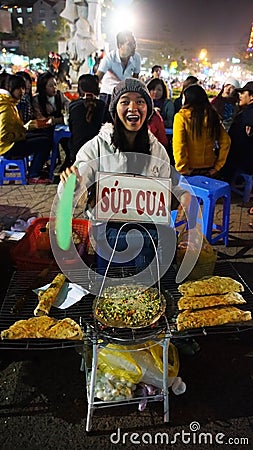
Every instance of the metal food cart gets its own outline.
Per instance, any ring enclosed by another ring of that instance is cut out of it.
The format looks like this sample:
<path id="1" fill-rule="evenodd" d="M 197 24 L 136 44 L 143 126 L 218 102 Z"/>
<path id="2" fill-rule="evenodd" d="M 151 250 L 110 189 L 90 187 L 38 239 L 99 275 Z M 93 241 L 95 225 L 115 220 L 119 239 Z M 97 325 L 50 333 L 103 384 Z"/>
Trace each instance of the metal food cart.
<path id="1" fill-rule="evenodd" d="M 84 341 L 38 339 L 16 340 L 8 340 L 0 341 L 0 349 L 19 350 L 62 349 L 72 347 L 77 347 L 82 356 L 81 370 L 85 372 L 87 391 L 88 411 L 86 425 L 86 431 L 90 430 L 92 426 L 92 416 L 95 409 L 120 405 L 131 402 L 139 403 L 139 397 L 119 402 L 118 401 L 110 402 L 102 401 L 94 396 L 94 391 L 96 379 L 98 351 L 110 342 L 119 344 L 130 345 L 136 343 L 140 344 L 152 340 L 161 344 L 163 348 L 163 403 L 164 421 L 169 422 L 169 394 L 167 374 L 168 370 L 167 357 L 169 344 L 171 339 L 175 340 L 193 336 L 222 333 L 238 333 L 252 328 L 253 321 L 210 327 L 189 330 L 188 332 L 178 332 L 176 327 L 177 307 L 177 302 L 180 296 L 175 280 L 176 274 L 176 268 L 171 266 L 161 279 L 161 290 L 167 301 L 166 311 L 153 326 L 137 329 L 121 329 L 104 327 L 94 318 L 93 309 L 94 295 L 89 294 L 66 310 L 59 309 L 52 307 L 51 315 L 58 319 L 69 317 L 81 324 L 85 333 Z M 26 319 L 33 316 L 33 311 L 37 303 L 37 295 L 31 291 L 22 311 L 15 315 L 11 314 L 11 309 L 17 297 L 24 294 L 37 272 L 25 271 L 15 271 L 12 277 L 0 311 L 0 331 L 7 328 L 17 320 Z M 241 309 L 253 311 L 253 293 L 230 262 L 217 262 L 214 274 L 222 276 L 229 276 L 241 282 L 244 286 L 243 296 L 247 303 L 240 306 Z M 111 268 L 109 274 L 111 276 L 128 277 L 132 268 Z M 87 287 L 90 281 L 86 279 L 83 272 L 76 272 L 75 277 L 83 287 Z M 50 272 L 45 280 L 45 284 L 53 279 L 55 272 Z M 87 381 L 87 374 L 91 370 L 91 381 L 89 387 Z M 157 396 L 149 396 L 147 401 L 158 401 Z"/>

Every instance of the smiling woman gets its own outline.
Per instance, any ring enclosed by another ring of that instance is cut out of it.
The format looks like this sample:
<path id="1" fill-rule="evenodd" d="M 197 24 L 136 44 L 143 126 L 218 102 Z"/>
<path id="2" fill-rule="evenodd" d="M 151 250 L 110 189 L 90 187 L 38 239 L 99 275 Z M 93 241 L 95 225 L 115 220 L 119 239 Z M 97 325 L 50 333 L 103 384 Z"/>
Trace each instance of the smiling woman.
<path id="1" fill-rule="evenodd" d="M 138 131 L 141 127 L 146 119 L 147 113 L 147 106 L 144 98 L 139 95 L 141 94 L 135 93 L 131 93 L 127 94 L 123 94 L 120 99 L 117 105 L 117 113 L 121 121 L 125 126 L 127 130 L 132 131 Z"/>
<path id="2" fill-rule="evenodd" d="M 178 184 L 180 176 L 170 164 L 169 158 L 165 149 L 148 129 L 148 119 L 153 113 L 153 103 L 145 84 L 135 78 L 127 78 L 126 80 L 119 82 L 113 91 L 109 108 L 113 122 L 103 125 L 98 135 L 83 145 L 77 153 L 74 165 L 61 173 L 61 183 L 58 190 L 60 196 L 65 183 L 73 173 L 77 173 L 76 200 L 91 187 L 97 178 L 97 172 L 106 172 L 110 174 L 118 174 L 139 175 L 143 177 L 143 188 L 145 184 L 145 178 L 150 179 L 164 178 L 171 181 L 171 191 L 185 209 L 189 207 L 190 194 L 182 189 Z M 140 227 L 137 221 L 135 224 L 130 223 L 122 230 L 125 221 L 116 223 L 114 214 L 112 214 L 106 228 L 101 229 L 100 225 L 94 220 L 93 234 L 98 248 L 102 249 L 98 262 L 100 269 L 105 270 L 112 252 L 112 248 L 116 246 L 117 254 L 113 261 L 112 265 L 122 265 L 119 260 L 123 258 L 124 264 L 135 266 L 140 270 L 149 265 L 153 261 L 156 247 L 160 246 L 160 257 L 166 259 L 172 252 L 167 248 L 172 240 L 167 237 L 160 243 L 161 233 L 152 222 Z M 143 237 L 144 245 L 140 248 L 140 239 L 135 239 L 134 245 L 127 246 L 127 237 L 129 230 L 136 232 L 136 228 Z M 86 213 L 94 219 L 94 210 L 89 203 Z M 124 259 L 124 252 L 129 246 L 128 259 Z M 169 225 L 165 224 L 165 233 L 169 232 Z M 112 189 L 114 196 L 116 190 L 114 185 Z M 104 247 L 107 240 L 108 248 Z M 169 187 L 165 192 L 169 194 Z"/>

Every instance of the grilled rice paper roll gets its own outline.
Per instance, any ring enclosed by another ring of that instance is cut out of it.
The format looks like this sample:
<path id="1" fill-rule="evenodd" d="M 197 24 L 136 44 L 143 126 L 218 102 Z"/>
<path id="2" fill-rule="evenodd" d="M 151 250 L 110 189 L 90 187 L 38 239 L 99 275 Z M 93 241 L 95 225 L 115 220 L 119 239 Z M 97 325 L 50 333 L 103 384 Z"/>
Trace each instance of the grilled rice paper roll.
<path id="1" fill-rule="evenodd" d="M 206 308 L 199 310 L 186 310 L 180 313 L 179 314 L 176 322 L 178 331 L 182 331 L 193 328 L 198 328 L 210 326 L 214 326 L 221 325 L 229 323 L 240 322 L 248 321 L 252 319 L 251 312 L 249 311 L 243 311 L 236 307 L 232 306 L 222 307 Z"/>
<path id="2" fill-rule="evenodd" d="M 33 317 L 29 319 L 25 320 L 20 320 L 16 322 L 7 329 L 1 332 L 1 340 L 10 339 L 21 339 L 36 338 L 59 339 L 82 340 L 84 336 L 81 328 L 73 319 L 67 318 L 60 320 L 51 317 L 45 316 L 41 316 L 37 317 Z"/>
<path id="3" fill-rule="evenodd" d="M 56 275 L 56 276 L 48 288 L 44 291 L 40 291 L 38 295 L 39 301 L 39 302 L 37 306 L 34 311 L 34 316 L 39 316 L 48 315 L 50 311 L 51 307 L 54 303 L 66 279 L 65 275 L 64 275 L 60 273 Z"/>
<path id="4" fill-rule="evenodd" d="M 239 282 L 230 277 L 214 276 L 206 277 L 199 280 L 193 281 L 188 281 L 182 284 L 178 287 L 179 292 L 183 295 L 192 296 L 209 295 L 218 294 L 225 294 L 229 292 L 240 292 L 244 291 L 244 286 Z"/>
<path id="5" fill-rule="evenodd" d="M 36 316 L 26 320 L 21 320 L 17 321 L 7 329 L 1 332 L 1 339 L 18 339 L 33 338 L 40 337 L 40 333 L 45 331 L 49 327 L 56 322 L 56 319 L 50 318 L 47 316 L 41 316 L 39 321 Z"/>
<path id="6" fill-rule="evenodd" d="M 47 338 L 52 339 L 59 339 L 58 335 L 59 337 L 60 335 L 60 339 L 73 339 L 82 340 L 83 338 L 83 333 L 80 327 L 75 321 L 70 318 L 65 318 L 63 319 L 58 321 L 51 327 L 50 328 L 47 333 Z"/>
<path id="7" fill-rule="evenodd" d="M 185 296 L 181 297 L 178 301 L 178 310 L 195 309 L 200 309 L 210 307 L 223 305 L 224 306 L 229 305 L 242 304 L 246 303 L 246 301 L 239 292 L 230 292 L 226 294 L 198 296 Z"/>

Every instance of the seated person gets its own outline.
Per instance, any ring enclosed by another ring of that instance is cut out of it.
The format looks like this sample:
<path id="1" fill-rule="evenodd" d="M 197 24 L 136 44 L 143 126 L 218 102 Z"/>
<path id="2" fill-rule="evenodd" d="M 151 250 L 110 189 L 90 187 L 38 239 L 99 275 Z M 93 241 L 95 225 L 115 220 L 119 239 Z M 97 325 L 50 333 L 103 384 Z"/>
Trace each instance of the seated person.
<path id="1" fill-rule="evenodd" d="M 226 80 L 221 90 L 216 97 L 211 100 L 211 103 L 218 113 L 227 131 L 228 131 L 233 121 L 234 116 L 239 109 L 239 97 L 237 89 L 240 88 L 239 82 L 235 79 L 231 77 Z"/>
<path id="2" fill-rule="evenodd" d="M 154 78 L 146 85 L 150 93 L 151 98 L 153 99 L 154 107 L 159 109 L 159 111 L 162 117 L 164 122 L 165 128 L 172 128 L 173 124 L 174 116 L 174 106 L 173 101 L 169 98 L 167 85 L 163 80 L 158 78 Z"/>
<path id="3" fill-rule="evenodd" d="M 47 123 L 52 126 L 43 129 L 41 128 L 40 132 L 47 135 L 51 140 L 51 147 L 53 147 L 54 126 L 58 124 L 64 124 L 64 114 L 68 113 L 69 105 L 69 101 L 60 90 L 57 89 L 57 83 L 55 77 L 51 72 L 47 71 L 38 76 L 37 83 L 36 93 L 33 98 L 34 117 L 39 120 L 50 119 Z M 69 138 L 61 138 L 60 143 L 65 153 L 65 160 L 62 165 L 61 170 L 70 165 L 70 159 L 68 143 Z"/>
<path id="4" fill-rule="evenodd" d="M 212 177 L 217 177 L 220 170 L 224 165 L 230 148 L 230 140 L 229 136 L 221 122 L 218 114 L 211 105 L 204 89 L 197 84 L 190 86 L 184 90 L 183 97 L 183 105 L 179 112 L 175 114 L 173 129 L 173 151 L 175 162 L 175 167 L 179 173 L 185 176 L 196 175 L 200 175 Z"/>
<path id="5" fill-rule="evenodd" d="M 16 75 L 22 76 L 24 78 L 25 82 L 25 92 L 17 106 L 20 116 L 24 123 L 25 124 L 30 120 L 34 119 L 34 115 L 32 103 L 32 79 L 28 72 L 22 71 L 18 71 L 20 72 L 16 72 Z"/>
<path id="6" fill-rule="evenodd" d="M 187 210 L 191 200 L 191 196 L 179 186 L 179 175 L 170 164 L 170 160 L 165 149 L 148 129 L 148 118 L 153 114 L 153 103 L 145 84 L 134 78 L 129 78 L 117 84 L 114 89 L 110 105 L 110 112 L 114 123 L 105 123 L 101 128 L 98 135 L 83 145 L 78 151 L 74 165 L 61 173 L 61 182 L 58 191 L 61 196 L 64 183 L 72 173 L 76 173 L 77 177 L 76 192 L 77 196 L 85 194 L 96 180 L 96 175 L 98 171 L 106 172 L 135 174 L 150 177 L 170 178 L 172 185 L 172 193 L 183 208 Z M 109 221 L 106 232 L 98 223 L 94 222 L 93 232 L 97 237 L 98 245 L 104 246 L 107 242 L 111 245 L 115 244 L 119 228 L 119 222 Z M 144 248 L 132 260 L 130 256 L 128 263 L 137 267 L 151 263 L 154 257 L 154 248 L 148 233 L 144 231 Z M 145 226 L 159 247 L 160 239 L 152 223 Z M 119 247 L 115 250 L 120 251 L 124 249 L 127 231 L 123 230 L 118 241 Z M 170 245 L 170 239 L 166 238 L 163 242 L 162 254 L 161 259 L 169 257 L 170 252 L 165 246 Z M 103 254 L 101 259 L 102 271 L 108 264 L 108 260 L 106 261 Z M 93 210 L 89 208 L 89 217 L 93 217 Z M 128 223 L 129 227 L 136 229 L 135 224 Z M 170 232 L 170 228 L 166 224 L 165 233 Z M 138 246 L 138 241 L 133 243 Z"/>
<path id="7" fill-rule="evenodd" d="M 236 115 L 229 130 L 229 135 L 231 139 L 231 147 L 225 164 L 222 173 L 226 181 L 231 182 L 238 171 L 239 172 L 243 172 L 249 174 L 253 174 L 253 99 L 253 81 L 249 81 L 243 88 L 236 89 L 239 94 L 239 104 L 240 110 Z"/>
<path id="8" fill-rule="evenodd" d="M 150 130 L 156 137 L 161 144 L 166 148 L 167 148 L 168 142 L 165 129 L 164 122 L 161 115 L 158 110 L 155 109 L 152 115 L 149 119 L 148 122 L 148 126 Z"/>
<path id="9" fill-rule="evenodd" d="M 71 162 L 73 162 L 79 149 L 88 141 L 98 134 L 99 131 L 104 120 L 104 116 L 106 107 L 104 102 L 97 98 L 99 94 L 99 81 L 97 75 L 87 74 L 79 76 L 78 83 L 78 91 L 80 98 L 71 102 L 69 106 L 69 126 L 71 133 L 71 137 L 69 141 L 70 156 Z"/>
<path id="10" fill-rule="evenodd" d="M 175 114 L 181 109 L 182 105 L 182 98 L 184 90 L 191 85 L 199 83 L 198 82 L 198 78 L 194 76 L 190 75 L 184 80 L 182 87 L 182 90 L 179 97 L 177 97 L 174 101 Z"/>
<path id="11" fill-rule="evenodd" d="M 47 136 L 39 136 L 33 135 L 28 132 L 30 122 L 25 126 L 18 112 L 17 105 L 25 92 L 25 82 L 22 76 L 15 75 L 10 75 L 5 79 L 5 83 L 0 91 L 0 126 L 1 130 L 0 151 L 0 155 L 11 160 L 16 159 L 20 159 L 33 154 L 33 158 L 29 170 L 29 184 L 48 184 L 52 181 L 41 177 L 44 164 L 48 160 L 51 147 L 51 143 Z M 33 122 L 32 127 L 36 126 Z"/>

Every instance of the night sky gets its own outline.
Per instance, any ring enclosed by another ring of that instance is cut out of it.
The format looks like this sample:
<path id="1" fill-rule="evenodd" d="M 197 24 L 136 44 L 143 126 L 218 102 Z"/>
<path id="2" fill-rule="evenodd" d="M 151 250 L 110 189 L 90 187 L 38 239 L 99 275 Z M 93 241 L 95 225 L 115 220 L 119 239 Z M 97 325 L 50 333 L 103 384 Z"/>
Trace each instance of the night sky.
<path id="1" fill-rule="evenodd" d="M 210 57 L 215 59 L 233 55 L 240 50 L 247 46 L 252 22 L 253 22 L 253 0 L 139 0 L 131 5 L 134 6 L 136 18 L 138 18 L 138 24 L 134 30 L 137 38 L 156 39 L 154 40 L 165 39 L 173 47 L 189 50 L 194 52 L 197 56 L 201 48 L 206 48 Z"/>

